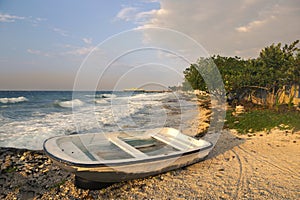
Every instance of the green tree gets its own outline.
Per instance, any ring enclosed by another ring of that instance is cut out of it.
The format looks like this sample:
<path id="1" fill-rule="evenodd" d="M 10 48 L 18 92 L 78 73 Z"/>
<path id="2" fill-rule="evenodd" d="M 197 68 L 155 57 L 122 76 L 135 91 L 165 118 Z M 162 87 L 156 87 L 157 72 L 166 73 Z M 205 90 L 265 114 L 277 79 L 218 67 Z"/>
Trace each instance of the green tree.
<path id="1" fill-rule="evenodd" d="M 274 98 L 271 106 L 278 105 L 279 96 L 285 86 L 289 87 L 295 84 L 300 85 L 300 52 L 298 47 L 299 39 L 291 44 L 282 46 L 281 43 L 271 45 L 261 50 L 258 58 L 245 60 L 239 57 L 231 57 L 213 56 L 212 59 L 206 58 L 199 58 L 195 64 L 191 64 L 184 72 L 185 80 L 183 84 L 183 89 L 196 89 L 214 92 L 218 91 L 220 87 L 217 85 L 224 85 L 214 75 L 220 72 L 228 95 L 229 93 L 233 98 L 238 99 L 247 92 L 252 92 L 258 89 L 262 89 L 269 93 Z M 217 68 L 212 66 L 215 64 Z"/>
<path id="2" fill-rule="evenodd" d="M 214 59 L 201 57 L 202 58 L 199 58 L 195 64 L 191 64 L 189 68 L 187 68 L 184 72 L 185 80 L 183 84 L 183 88 L 186 90 L 196 89 L 204 91 L 208 91 L 217 95 L 224 95 L 224 86 L 222 80 L 222 78 L 217 67 L 214 62 L 213 60 Z"/>
<path id="3" fill-rule="evenodd" d="M 263 74 L 260 84 L 268 88 L 273 98 L 273 106 L 277 106 L 280 104 L 279 99 L 280 94 L 283 92 L 284 85 L 285 86 L 289 87 L 295 84 L 299 84 L 299 66 L 297 63 L 297 58 L 299 54 L 299 49 L 297 45 L 300 41 L 298 40 L 289 45 L 281 46 L 281 43 L 276 44 L 278 45 L 273 44 L 270 46 L 265 48 L 261 51 L 257 61 L 262 63 L 261 73 Z"/>

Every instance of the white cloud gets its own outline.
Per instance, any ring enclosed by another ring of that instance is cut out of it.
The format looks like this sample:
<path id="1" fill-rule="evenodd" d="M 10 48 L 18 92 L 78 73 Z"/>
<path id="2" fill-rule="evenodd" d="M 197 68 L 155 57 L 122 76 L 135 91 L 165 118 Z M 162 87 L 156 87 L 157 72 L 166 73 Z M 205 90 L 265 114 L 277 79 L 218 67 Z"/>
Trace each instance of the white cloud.
<path id="1" fill-rule="evenodd" d="M 143 21 L 148 19 L 152 17 L 157 14 L 157 12 L 161 11 L 159 10 L 149 10 L 151 11 L 140 12 L 136 14 L 135 19 L 139 21 Z"/>
<path id="2" fill-rule="evenodd" d="M 28 19 L 32 24 L 34 26 L 38 26 L 41 22 L 46 21 L 48 20 L 45 18 L 44 18 L 36 17 L 38 18 L 30 17 Z"/>
<path id="3" fill-rule="evenodd" d="M 92 38 L 84 38 L 82 39 L 84 43 L 89 44 L 93 43 L 92 42 Z"/>
<path id="4" fill-rule="evenodd" d="M 43 21 L 44 21 L 48 20 L 46 18 L 34 17 L 31 16 L 27 17 L 14 15 L 8 14 L 4 14 L 0 13 L 0 24 L 1 22 L 4 23 L 13 23 L 19 20 L 20 20 L 31 23 L 34 26 L 36 26 Z"/>
<path id="5" fill-rule="evenodd" d="M 81 48 L 77 48 L 68 52 L 67 53 L 67 54 L 78 55 L 86 55 L 90 53 L 94 48 L 95 47 L 79 47 Z"/>
<path id="6" fill-rule="evenodd" d="M 42 21 L 46 21 L 48 19 L 44 18 L 40 18 L 38 17 L 34 19 L 39 22 Z"/>
<path id="7" fill-rule="evenodd" d="M 275 1 L 265 0 L 232 0 L 225 3 L 221 0 L 205 1 L 192 1 L 168 0 L 160 0 L 160 9 L 149 12 L 148 18 L 142 22 L 139 28 L 154 27 L 170 28 L 184 33 L 190 36 L 205 47 L 211 54 L 219 54 L 229 56 L 237 55 L 244 57 L 257 57 L 257 49 L 261 49 L 266 46 L 276 42 L 289 43 L 300 38 L 300 28 L 299 24 L 300 16 L 300 2 L 296 0 Z M 154 34 L 148 34 L 146 39 L 159 40 L 164 43 L 166 39 Z M 138 17 L 143 17 L 145 14 L 136 12 L 134 17 L 128 18 L 135 22 Z"/>
<path id="8" fill-rule="evenodd" d="M 27 49 L 27 52 L 34 55 L 37 55 L 49 57 L 51 56 L 49 53 L 40 51 L 41 50 Z"/>
<path id="9" fill-rule="evenodd" d="M 76 46 L 67 44 L 60 47 L 64 48 L 59 52 L 58 51 L 54 52 L 46 52 L 39 50 L 29 48 L 25 51 L 27 51 L 27 53 L 40 56 L 50 57 L 63 56 L 68 55 L 81 56 L 85 56 L 87 55 L 94 50 L 96 50 L 98 49 L 94 46 Z"/>
<path id="10" fill-rule="evenodd" d="M 25 17 L 13 15 L 8 14 L 4 14 L 0 13 L 0 22 L 5 22 L 9 23 L 14 22 L 17 20 L 22 20 L 26 19 Z"/>
<path id="11" fill-rule="evenodd" d="M 251 22 L 245 26 L 241 26 L 235 29 L 239 32 L 248 32 L 257 27 L 264 26 L 262 25 L 266 23 L 266 20 L 256 20 Z"/>
<path id="12" fill-rule="evenodd" d="M 132 21 L 137 24 L 141 24 L 146 22 L 158 12 L 160 12 L 160 10 L 155 10 L 155 9 L 147 11 L 140 11 L 140 9 L 136 7 L 124 7 L 124 8 L 120 10 L 118 14 L 116 15 L 116 19 L 127 21 Z"/>
<path id="13" fill-rule="evenodd" d="M 38 55 L 42 53 L 38 50 L 28 49 L 27 49 L 27 52 L 31 54 L 35 54 Z"/>
<path id="14" fill-rule="evenodd" d="M 246 32 L 255 31 L 253 30 L 261 28 L 266 24 L 271 23 L 272 20 L 276 20 L 276 17 L 272 15 L 270 16 L 267 17 L 269 18 L 262 20 L 255 20 L 251 22 L 250 21 L 247 25 L 238 27 L 235 29 L 239 32 Z"/>
<path id="15" fill-rule="evenodd" d="M 66 48 L 70 49 L 68 50 L 62 54 L 65 54 L 79 56 L 83 56 L 87 55 L 94 50 L 98 49 L 94 46 L 79 46 L 65 45 L 65 49 Z"/>
<path id="16" fill-rule="evenodd" d="M 62 36 L 66 37 L 69 36 L 67 31 L 63 30 L 59 28 L 53 28 L 53 31 L 61 35 Z"/>
<path id="17" fill-rule="evenodd" d="M 137 8 L 135 7 L 124 7 L 124 8 L 120 10 L 116 17 L 117 18 L 122 20 L 129 21 L 134 19 L 137 12 Z"/>

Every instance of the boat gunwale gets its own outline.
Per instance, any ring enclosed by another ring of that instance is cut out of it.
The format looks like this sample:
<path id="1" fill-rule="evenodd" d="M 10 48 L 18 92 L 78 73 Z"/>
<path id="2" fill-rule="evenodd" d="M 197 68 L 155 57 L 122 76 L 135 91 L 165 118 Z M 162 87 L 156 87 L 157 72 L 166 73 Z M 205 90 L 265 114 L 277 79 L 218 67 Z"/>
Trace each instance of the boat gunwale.
<path id="1" fill-rule="evenodd" d="M 80 163 L 67 160 L 58 157 L 49 152 L 45 146 L 47 141 L 55 138 L 60 136 L 56 136 L 45 140 L 43 144 L 43 149 L 46 154 L 47 155 L 51 158 L 61 163 L 74 167 L 81 167 L 94 168 L 98 167 L 117 166 L 128 165 L 140 163 L 148 163 L 153 161 L 164 160 L 178 157 L 179 158 L 187 155 L 196 153 L 202 151 L 204 151 L 213 147 L 212 143 L 208 141 L 204 141 L 208 143 L 209 143 L 209 145 L 204 147 L 197 147 L 189 150 L 183 151 L 185 150 L 178 151 L 168 155 L 164 155 L 152 156 L 147 157 L 130 159 L 130 161 L 121 161 L 125 159 L 118 159 L 118 162 L 106 162 L 106 163 L 101 160 L 97 161 L 97 163 Z"/>

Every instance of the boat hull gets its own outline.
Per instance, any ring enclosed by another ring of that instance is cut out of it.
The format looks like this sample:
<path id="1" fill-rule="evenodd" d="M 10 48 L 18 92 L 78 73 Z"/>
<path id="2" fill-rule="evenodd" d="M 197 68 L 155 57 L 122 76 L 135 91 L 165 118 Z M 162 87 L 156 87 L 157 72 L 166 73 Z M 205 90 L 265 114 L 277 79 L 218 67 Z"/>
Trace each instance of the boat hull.
<path id="1" fill-rule="evenodd" d="M 129 164 L 118 166 L 109 166 L 111 165 L 103 166 L 91 166 L 87 165 L 79 166 L 64 163 L 64 162 L 56 159 L 52 159 L 54 163 L 58 165 L 62 168 L 73 173 L 77 176 L 87 180 L 95 181 L 104 183 L 107 182 L 118 182 L 141 178 L 142 178 L 159 174 L 169 171 L 187 166 L 201 161 L 205 159 L 208 155 L 211 149 L 207 148 L 209 149 L 198 151 L 192 152 L 185 155 L 184 154 L 180 156 L 167 159 L 162 159 L 160 160 Z"/>
<path id="2" fill-rule="evenodd" d="M 145 177 L 162 173 L 189 165 L 196 163 L 206 158 L 213 147 L 212 143 L 202 140 L 197 140 L 182 134 L 177 130 L 169 128 L 151 130 L 144 134 L 139 133 L 137 134 L 132 133 L 128 134 L 121 133 L 91 134 L 66 136 L 62 136 L 48 139 L 44 143 L 44 151 L 53 162 L 62 168 L 73 173 L 81 179 L 105 183 L 118 182 Z"/>

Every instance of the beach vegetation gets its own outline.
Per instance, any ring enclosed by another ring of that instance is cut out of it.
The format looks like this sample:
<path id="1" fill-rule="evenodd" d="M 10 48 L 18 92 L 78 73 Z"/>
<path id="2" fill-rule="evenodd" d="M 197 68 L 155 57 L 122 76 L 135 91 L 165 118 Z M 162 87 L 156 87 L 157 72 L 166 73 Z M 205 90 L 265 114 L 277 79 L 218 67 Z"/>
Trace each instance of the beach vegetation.
<path id="1" fill-rule="evenodd" d="M 183 83 L 183 89 L 186 90 L 196 89 L 205 91 L 209 91 L 206 84 L 207 80 L 216 84 L 217 85 L 224 85 L 229 103 L 235 105 L 239 104 L 243 101 L 249 101 L 272 108 L 278 109 L 279 105 L 286 104 L 291 108 L 295 103 L 296 107 L 300 100 L 300 50 L 298 46 L 299 40 L 298 40 L 289 44 L 282 45 L 281 43 L 271 45 L 262 49 L 257 58 L 245 59 L 236 56 L 234 57 L 226 57 L 218 55 L 211 58 L 199 58 L 197 62 L 189 66 L 184 72 L 185 80 Z M 217 81 L 210 80 L 214 78 L 215 69 L 218 69 L 223 80 L 222 84 Z M 217 68 L 211 66 L 215 64 Z M 298 101 L 294 101 L 297 97 Z"/>
<path id="2" fill-rule="evenodd" d="M 232 129 L 236 129 L 240 133 L 244 133 L 262 131 L 269 131 L 276 127 L 282 130 L 287 130 L 300 131 L 300 125 L 299 121 L 300 117 L 300 112 L 294 111 L 277 112 L 277 111 L 269 109 L 256 109 L 244 113 L 240 115 L 234 115 L 229 111 L 226 115 L 226 124 L 225 122 L 226 127 Z"/>

